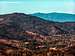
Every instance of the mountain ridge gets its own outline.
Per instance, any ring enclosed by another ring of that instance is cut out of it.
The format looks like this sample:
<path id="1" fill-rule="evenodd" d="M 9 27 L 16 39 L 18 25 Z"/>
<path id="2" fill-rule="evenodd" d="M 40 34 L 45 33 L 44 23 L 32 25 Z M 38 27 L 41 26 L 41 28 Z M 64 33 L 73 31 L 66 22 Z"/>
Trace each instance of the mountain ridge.
<path id="1" fill-rule="evenodd" d="M 34 33 L 45 36 L 54 35 L 56 35 L 61 34 L 59 35 L 65 34 L 69 34 L 70 31 L 70 34 L 74 34 L 75 30 L 75 22 L 65 23 L 60 22 L 62 23 L 58 22 L 50 21 L 48 21 L 38 17 L 26 14 L 22 13 L 11 13 L 13 14 L 0 15 L 1 22 L 0 23 L 0 37 L 6 37 L 10 39 L 10 38 L 13 39 L 28 39 L 32 37 L 26 34 L 20 34 L 25 32 L 26 32 L 26 31 Z"/>
<path id="2" fill-rule="evenodd" d="M 42 18 L 46 20 L 49 20 L 59 22 L 72 22 L 70 21 L 74 22 L 75 21 L 74 17 L 75 19 L 75 14 L 71 14 L 63 13 L 51 12 L 53 13 L 36 13 L 32 14 L 32 16 L 36 16 Z"/>

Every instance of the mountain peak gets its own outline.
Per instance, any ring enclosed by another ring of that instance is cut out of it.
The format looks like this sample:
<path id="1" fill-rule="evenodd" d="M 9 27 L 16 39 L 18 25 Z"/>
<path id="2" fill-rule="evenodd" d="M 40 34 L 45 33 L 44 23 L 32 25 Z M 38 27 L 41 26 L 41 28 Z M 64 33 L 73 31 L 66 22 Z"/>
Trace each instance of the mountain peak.
<path id="1" fill-rule="evenodd" d="M 27 15 L 23 13 L 18 13 L 16 12 L 14 13 L 9 14 L 12 15 Z"/>

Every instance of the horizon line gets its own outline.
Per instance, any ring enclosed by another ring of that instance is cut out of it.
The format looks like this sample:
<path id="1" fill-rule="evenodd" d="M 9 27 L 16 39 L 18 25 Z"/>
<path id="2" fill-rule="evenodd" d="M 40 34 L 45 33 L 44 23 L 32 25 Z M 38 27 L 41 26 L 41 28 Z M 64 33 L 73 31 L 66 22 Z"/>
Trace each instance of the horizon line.
<path id="1" fill-rule="evenodd" d="M 19 13 L 30 14 L 41 13 L 45 14 L 54 13 L 59 13 L 70 14 L 75 14 L 75 13 L 71 13 L 61 12 L 37 12 L 31 13 L 19 12 L 10 12 L 6 13 L 0 13 L 0 15 L 7 14 Z"/>

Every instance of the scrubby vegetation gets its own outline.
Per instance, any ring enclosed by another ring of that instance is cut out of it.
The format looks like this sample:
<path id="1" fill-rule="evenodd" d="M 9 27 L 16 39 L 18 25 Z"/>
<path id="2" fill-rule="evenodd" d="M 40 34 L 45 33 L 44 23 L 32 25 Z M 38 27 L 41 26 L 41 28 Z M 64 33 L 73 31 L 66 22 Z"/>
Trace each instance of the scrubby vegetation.
<path id="1" fill-rule="evenodd" d="M 42 19 L 38 17 L 33 16 L 24 14 L 22 13 L 14 13 L 12 14 L 0 15 L 0 20 L 1 18 L 0 23 L 0 56 L 74 56 L 75 54 L 75 23 L 73 22 L 68 22 L 62 23 L 58 22 L 48 21 Z"/>

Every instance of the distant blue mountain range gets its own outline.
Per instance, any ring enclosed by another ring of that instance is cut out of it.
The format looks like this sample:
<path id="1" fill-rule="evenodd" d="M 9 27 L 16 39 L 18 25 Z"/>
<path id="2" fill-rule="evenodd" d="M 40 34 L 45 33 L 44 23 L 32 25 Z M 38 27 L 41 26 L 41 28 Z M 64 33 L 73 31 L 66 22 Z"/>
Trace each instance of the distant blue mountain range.
<path id="1" fill-rule="evenodd" d="M 75 22 L 75 14 L 71 14 L 63 13 L 58 13 L 54 12 L 52 13 L 36 13 L 32 14 L 32 16 L 36 16 L 44 19 L 47 20 L 59 22 Z"/>

